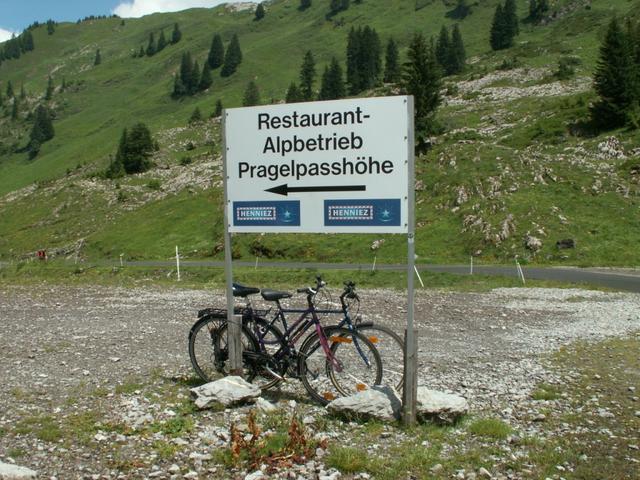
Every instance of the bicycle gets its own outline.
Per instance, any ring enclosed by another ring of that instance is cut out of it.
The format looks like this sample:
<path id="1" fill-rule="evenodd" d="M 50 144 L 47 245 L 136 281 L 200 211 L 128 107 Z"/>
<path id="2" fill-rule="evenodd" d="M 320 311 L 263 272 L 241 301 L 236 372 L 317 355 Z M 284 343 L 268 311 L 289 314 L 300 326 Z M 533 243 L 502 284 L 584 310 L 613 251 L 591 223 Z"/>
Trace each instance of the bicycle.
<path id="1" fill-rule="evenodd" d="M 357 331 L 337 326 L 323 327 L 320 323 L 317 310 L 313 301 L 316 292 L 311 286 L 297 291 L 307 295 L 307 309 L 283 309 L 279 300 L 292 297 L 290 293 L 272 290 L 251 288 L 235 284 L 234 295 L 247 297 L 247 306 L 242 310 L 243 376 L 248 380 L 258 384 L 263 391 L 278 384 L 288 375 L 300 379 L 310 396 L 321 404 L 325 404 L 341 395 L 349 395 L 380 383 L 382 376 L 382 364 L 379 354 L 372 342 Z M 213 375 L 222 376 L 228 374 L 228 358 L 226 312 L 224 317 L 217 311 L 209 312 L 195 323 L 189 334 L 189 352 L 192 363 L 199 376 L 208 381 L 214 379 L 202 367 L 206 365 L 213 365 Z M 276 302 L 276 313 L 270 322 L 255 313 L 247 296 L 260 292 L 266 301 Z M 207 326 L 210 353 L 204 357 L 196 353 L 199 333 Z M 300 317 L 289 328 L 284 313 L 300 313 Z M 311 327 L 315 329 L 305 338 L 299 350 L 295 346 Z M 274 325 L 279 319 L 284 328 L 282 332 Z M 350 349 L 342 345 L 354 345 Z"/>

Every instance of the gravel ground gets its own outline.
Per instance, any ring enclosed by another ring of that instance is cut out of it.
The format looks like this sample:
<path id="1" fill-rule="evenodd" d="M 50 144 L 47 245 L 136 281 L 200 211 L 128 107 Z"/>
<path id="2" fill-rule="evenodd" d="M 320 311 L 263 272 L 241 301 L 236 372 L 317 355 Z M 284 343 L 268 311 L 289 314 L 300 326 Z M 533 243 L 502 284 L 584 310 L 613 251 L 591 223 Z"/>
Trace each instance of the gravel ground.
<path id="1" fill-rule="evenodd" d="M 173 435 L 161 427 L 177 415 L 176 409 L 187 401 L 190 372 L 186 337 L 199 307 L 225 304 L 222 292 L 98 287 L 42 287 L 0 287 L 0 460 L 26 466 L 40 472 L 42 478 L 176 478 L 244 477 L 244 472 L 227 473 L 210 459 L 212 450 L 225 444 L 229 421 L 241 414 L 237 411 L 207 413 L 181 435 Z M 420 330 L 419 347 L 419 383 L 467 397 L 474 411 L 502 412 L 527 398 L 538 382 L 553 383 L 558 379 L 544 368 L 540 356 L 579 339 L 595 340 L 611 336 L 624 336 L 640 329 L 640 295 L 567 289 L 520 289 L 498 289 L 488 293 L 448 293 L 418 290 L 415 305 L 417 326 Z M 398 292 L 382 290 L 361 290 L 363 316 L 403 331 L 407 300 Z M 332 472 L 324 470 L 320 459 L 297 472 L 303 478 L 330 478 Z M 322 415 L 321 409 L 305 404 L 303 395 L 287 394 L 282 401 L 304 405 L 305 413 Z M 149 426 L 139 437 L 105 426 L 122 424 L 134 430 Z M 61 425 L 51 439 L 39 426 L 46 423 Z"/>

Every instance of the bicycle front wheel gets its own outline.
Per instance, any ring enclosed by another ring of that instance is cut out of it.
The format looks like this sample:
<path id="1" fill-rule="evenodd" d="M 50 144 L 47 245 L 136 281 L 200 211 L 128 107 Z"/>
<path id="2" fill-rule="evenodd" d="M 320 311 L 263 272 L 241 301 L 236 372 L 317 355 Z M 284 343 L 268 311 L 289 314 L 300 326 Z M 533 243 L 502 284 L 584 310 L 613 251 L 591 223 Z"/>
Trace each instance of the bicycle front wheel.
<path id="1" fill-rule="evenodd" d="M 321 335 L 314 333 L 307 338 L 300 349 L 299 366 L 300 377 L 304 387 L 313 399 L 324 405 L 341 396 L 348 396 L 367 389 L 374 385 L 379 384 L 382 378 L 382 362 L 375 346 L 363 335 L 355 331 L 337 327 L 324 327 Z"/>
<path id="2" fill-rule="evenodd" d="M 355 325 L 355 328 L 374 344 L 380 355 L 382 361 L 383 373 L 382 383 L 394 387 L 398 392 L 402 392 L 404 375 L 404 361 L 405 347 L 404 342 L 400 336 L 388 327 L 370 322 L 364 322 Z"/>

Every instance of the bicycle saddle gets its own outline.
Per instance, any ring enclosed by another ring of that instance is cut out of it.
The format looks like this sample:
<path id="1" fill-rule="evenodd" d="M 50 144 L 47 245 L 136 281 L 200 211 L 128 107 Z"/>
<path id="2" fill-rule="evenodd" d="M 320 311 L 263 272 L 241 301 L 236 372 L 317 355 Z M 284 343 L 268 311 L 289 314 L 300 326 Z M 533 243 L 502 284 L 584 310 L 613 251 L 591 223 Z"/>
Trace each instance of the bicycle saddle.
<path id="1" fill-rule="evenodd" d="M 274 301 L 286 298 L 290 298 L 292 295 L 291 293 L 266 289 L 262 289 L 261 294 L 264 300 L 270 301 Z"/>
<path id="2" fill-rule="evenodd" d="M 260 293 L 260 289 L 253 287 L 249 287 L 236 283 L 232 283 L 233 297 L 246 297 L 249 295 Z"/>

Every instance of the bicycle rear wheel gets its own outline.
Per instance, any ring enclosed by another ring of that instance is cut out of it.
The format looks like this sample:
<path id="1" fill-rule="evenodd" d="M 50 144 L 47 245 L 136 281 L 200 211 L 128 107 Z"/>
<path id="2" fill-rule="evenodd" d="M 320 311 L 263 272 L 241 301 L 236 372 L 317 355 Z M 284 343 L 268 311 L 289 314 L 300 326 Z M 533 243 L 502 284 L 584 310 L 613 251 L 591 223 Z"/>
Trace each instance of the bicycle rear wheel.
<path id="1" fill-rule="evenodd" d="M 204 317 L 196 322 L 189 333 L 189 354 L 192 365 L 198 376 L 206 382 L 214 381 L 228 375 L 230 371 L 228 340 L 228 326 L 226 320 L 210 317 Z M 280 381 L 281 377 L 271 373 L 271 369 L 266 367 L 270 361 L 268 354 L 262 351 L 255 337 L 244 324 L 241 330 L 241 340 L 243 351 L 243 368 L 242 377 L 248 381 L 257 385 L 262 389 L 270 388 Z"/>
<path id="2" fill-rule="evenodd" d="M 338 397 L 350 395 L 367 389 L 380 383 L 382 376 L 382 364 L 380 356 L 375 347 L 365 336 L 355 331 L 337 327 L 324 327 L 323 331 L 324 335 L 319 337 L 317 332 L 310 335 L 304 342 L 300 350 L 299 367 L 300 377 L 304 387 L 313 399 L 324 405 Z M 326 338 L 328 355 L 323 347 Z"/>
<path id="3" fill-rule="evenodd" d="M 381 357 L 383 372 L 382 383 L 394 387 L 398 392 L 402 392 L 404 375 L 404 357 L 405 349 L 404 342 L 400 336 L 388 327 L 370 322 L 364 322 L 355 325 L 355 328 L 373 343 Z"/>

